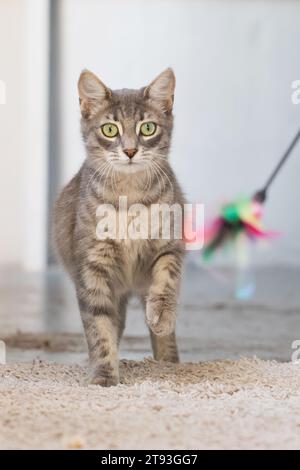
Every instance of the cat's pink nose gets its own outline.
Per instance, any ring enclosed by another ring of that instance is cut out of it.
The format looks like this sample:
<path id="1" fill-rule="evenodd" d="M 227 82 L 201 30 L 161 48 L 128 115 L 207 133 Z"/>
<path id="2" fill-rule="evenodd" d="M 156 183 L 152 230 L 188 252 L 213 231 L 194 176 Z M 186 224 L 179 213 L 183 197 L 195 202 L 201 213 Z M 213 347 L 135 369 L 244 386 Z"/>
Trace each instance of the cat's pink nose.
<path id="1" fill-rule="evenodd" d="M 129 149 L 125 149 L 123 150 L 124 152 L 130 159 L 134 157 L 133 156 L 137 153 L 137 149 L 136 148 L 133 148 Z"/>

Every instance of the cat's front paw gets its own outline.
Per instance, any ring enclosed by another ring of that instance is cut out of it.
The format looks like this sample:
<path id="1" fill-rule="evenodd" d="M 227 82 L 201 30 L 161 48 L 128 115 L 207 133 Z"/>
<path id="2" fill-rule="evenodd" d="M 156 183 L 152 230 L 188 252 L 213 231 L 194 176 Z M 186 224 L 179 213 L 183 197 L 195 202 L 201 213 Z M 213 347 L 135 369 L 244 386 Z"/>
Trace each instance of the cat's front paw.
<path id="1" fill-rule="evenodd" d="M 146 305 L 146 320 L 148 325 L 154 334 L 161 336 L 165 336 L 169 335 L 174 332 L 176 323 L 176 307 L 173 303 L 172 305 L 165 296 L 155 296 L 153 295 L 148 298 Z"/>
<path id="2" fill-rule="evenodd" d="M 95 367 L 91 367 L 90 372 L 90 377 L 89 384 L 99 385 L 103 387 L 107 387 L 116 386 L 119 382 L 119 375 L 118 368 L 111 365 L 106 364 L 102 364 Z"/>
<path id="3" fill-rule="evenodd" d="M 119 381 L 120 380 L 116 377 L 106 377 L 96 376 L 91 378 L 90 383 L 91 384 L 95 385 L 99 385 L 103 387 L 109 387 L 118 385 Z"/>

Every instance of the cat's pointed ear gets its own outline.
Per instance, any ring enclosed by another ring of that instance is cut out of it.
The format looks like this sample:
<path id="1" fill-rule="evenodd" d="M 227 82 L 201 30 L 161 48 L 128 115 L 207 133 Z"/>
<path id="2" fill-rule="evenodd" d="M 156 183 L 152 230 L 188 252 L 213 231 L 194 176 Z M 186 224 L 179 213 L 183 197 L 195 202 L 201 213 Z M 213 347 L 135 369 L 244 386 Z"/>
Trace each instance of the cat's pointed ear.
<path id="1" fill-rule="evenodd" d="M 173 107 L 174 98 L 175 82 L 175 76 L 173 71 L 170 67 L 164 71 L 149 84 L 144 90 L 144 96 L 150 100 L 155 106 L 159 107 L 162 111 L 166 112 L 170 112 Z"/>
<path id="2" fill-rule="evenodd" d="M 105 86 L 97 76 L 88 70 L 84 70 L 79 77 L 78 86 L 79 99 L 82 116 L 87 119 L 90 119 L 100 108 L 104 106 L 106 101 L 111 97 L 111 90 Z"/>

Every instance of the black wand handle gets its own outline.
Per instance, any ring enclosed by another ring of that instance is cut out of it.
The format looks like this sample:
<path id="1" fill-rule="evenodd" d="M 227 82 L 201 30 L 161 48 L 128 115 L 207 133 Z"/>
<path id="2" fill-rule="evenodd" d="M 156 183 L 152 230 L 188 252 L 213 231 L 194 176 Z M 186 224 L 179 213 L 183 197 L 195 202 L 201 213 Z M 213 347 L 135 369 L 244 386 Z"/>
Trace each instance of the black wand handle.
<path id="1" fill-rule="evenodd" d="M 277 175 L 292 152 L 294 148 L 298 142 L 300 138 L 300 128 L 299 130 L 284 153 L 279 162 L 271 174 L 267 181 L 265 185 L 262 189 L 255 193 L 254 198 L 255 200 L 259 202 L 264 203 L 267 197 L 267 192 Z"/>

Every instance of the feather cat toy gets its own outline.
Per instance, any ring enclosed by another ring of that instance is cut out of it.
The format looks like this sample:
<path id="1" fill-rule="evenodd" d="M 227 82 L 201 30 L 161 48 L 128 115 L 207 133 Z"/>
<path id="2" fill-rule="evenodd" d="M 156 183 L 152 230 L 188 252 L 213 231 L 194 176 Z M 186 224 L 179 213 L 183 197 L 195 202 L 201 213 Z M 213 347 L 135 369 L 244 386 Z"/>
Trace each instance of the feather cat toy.
<path id="1" fill-rule="evenodd" d="M 263 205 L 266 201 L 269 189 L 278 174 L 289 157 L 300 138 L 300 130 L 299 130 L 267 180 L 263 188 L 258 191 L 251 197 L 245 197 L 234 200 L 225 204 L 221 207 L 219 215 L 204 229 L 204 238 L 203 259 L 208 262 L 217 251 L 229 245 L 234 248 L 235 262 L 237 270 L 235 297 L 241 300 L 247 300 L 253 295 L 255 288 L 254 274 L 249 268 L 250 263 L 249 248 L 249 241 L 265 240 L 269 240 L 279 235 L 278 233 L 264 230 L 262 222 L 263 212 Z"/>
<path id="2" fill-rule="evenodd" d="M 268 179 L 264 187 L 258 191 L 251 197 L 240 198 L 234 201 L 227 203 L 221 207 L 220 213 L 205 231 L 205 243 L 203 253 L 203 258 L 208 261 L 214 254 L 220 248 L 230 241 L 236 242 L 238 235 L 245 234 L 247 239 L 254 241 L 260 239 L 270 239 L 277 235 L 275 232 L 264 231 L 262 224 L 263 205 L 267 198 L 267 194 L 270 187 L 295 147 L 300 137 L 300 130 L 299 130 L 278 163 Z"/>

